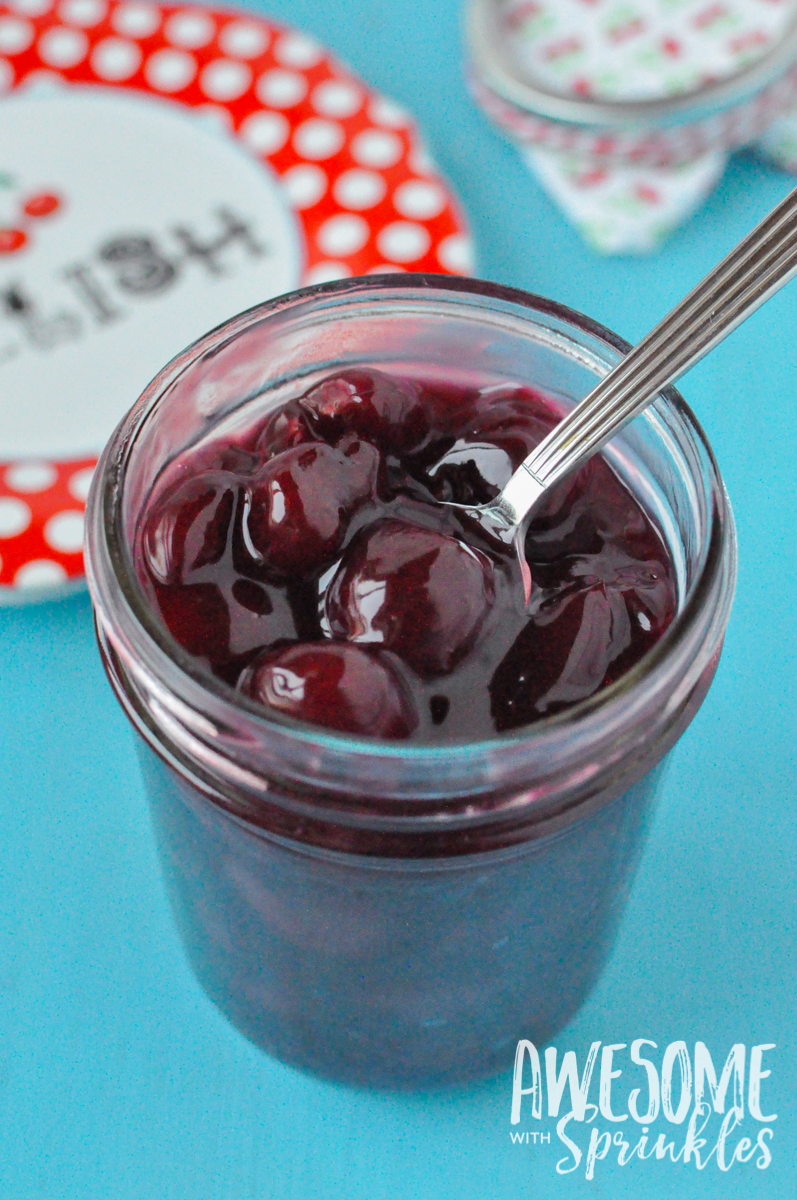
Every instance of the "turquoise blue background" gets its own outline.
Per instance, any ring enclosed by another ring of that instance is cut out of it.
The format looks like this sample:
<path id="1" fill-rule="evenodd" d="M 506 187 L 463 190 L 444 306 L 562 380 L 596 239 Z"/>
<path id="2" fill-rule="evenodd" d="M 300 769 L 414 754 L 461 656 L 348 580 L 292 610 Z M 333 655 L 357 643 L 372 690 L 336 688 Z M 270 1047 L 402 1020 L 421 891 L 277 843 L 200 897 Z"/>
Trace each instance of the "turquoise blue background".
<path id="1" fill-rule="evenodd" d="M 739 588 L 720 671 L 700 715 L 674 752 L 664 794 L 617 948 L 597 991 L 556 1044 L 585 1053 L 591 1042 L 704 1040 L 721 1062 L 733 1042 L 777 1044 L 763 1088 L 766 1109 L 777 1112 L 771 1168 L 735 1167 L 728 1173 L 667 1163 L 599 1164 L 594 1181 L 554 1173 L 560 1147 L 512 1147 L 509 1137 L 510 1074 L 470 1089 L 422 1096 L 369 1095 L 316 1082 L 270 1061 L 244 1042 L 209 1005 L 187 972 L 165 904 L 129 731 L 101 673 L 87 598 L 0 613 L 0 1014 L 0 1195 L 6 1200 L 293 1200 L 308 1198 L 507 1200 L 583 1197 L 778 1198 L 792 1197 L 797 1179 L 797 1100 L 794 942 L 797 539 L 795 535 L 797 283 L 772 301 L 687 378 L 682 388 L 709 433 L 735 506 L 740 540 Z M 563 300 L 635 341 L 790 188 L 791 179 L 748 158 L 734 160 L 709 203 L 656 258 L 604 261 L 587 250 L 467 95 L 462 79 L 458 5 L 452 0 L 332 0 L 274 0 L 263 10 L 314 33 L 376 87 L 412 108 L 472 221 L 482 276 Z"/>

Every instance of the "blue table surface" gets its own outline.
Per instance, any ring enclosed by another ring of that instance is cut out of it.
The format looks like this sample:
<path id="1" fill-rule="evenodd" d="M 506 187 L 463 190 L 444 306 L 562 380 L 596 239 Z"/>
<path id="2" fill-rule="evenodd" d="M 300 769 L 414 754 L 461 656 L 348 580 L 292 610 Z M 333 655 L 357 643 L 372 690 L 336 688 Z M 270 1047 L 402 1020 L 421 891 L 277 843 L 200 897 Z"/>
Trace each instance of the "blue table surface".
<path id="1" fill-rule="evenodd" d="M 107 685 L 96 653 L 87 597 L 0 612 L 0 726 L 2 774 L 0 1037 L 0 1196 L 8 1200 L 283 1200 L 308 1197 L 511 1199 L 523 1197 L 779 1198 L 794 1196 L 797 1177 L 794 930 L 796 701 L 795 368 L 797 285 L 781 293 L 688 376 L 682 389 L 708 431 L 735 506 L 741 548 L 738 592 L 718 677 L 697 719 L 677 747 L 616 950 L 595 993 L 555 1044 L 584 1054 L 594 1039 L 607 1043 L 705 1041 L 720 1066 L 733 1043 L 774 1043 L 762 1092 L 765 1111 L 778 1113 L 768 1169 L 646 1161 L 618 1167 L 614 1151 L 587 1181 L 584 1169 L 557 1175 L 562 1145 L 515 1146 L 510 1139 L 511 1062 L 501 1078 L 464 1089 L 424 1095 L 369 1094 L 321 1083 L 271 1061 L 236 1034 L 203 996 L 184 963 L 164 898 L 128 727 Z M 512 149 L 471 102 L 463 82 L 459 7 L 455 0 L 330 0 L 273 0 L 262 10 L 313 33 L 377 88 L 414 109 L 438 163 L 462 199 L 474 232 L 481 276 L 557 298 L 636 340 L 789 189 L 791 179 L 749 157 L 734 159 L 709 203 L 654 258 L 603 260 L 587 249 L 541 191 Z M 681 1145 L 685 1130 L 657 1121 L 652 1133 L 668 1130 Z"/>

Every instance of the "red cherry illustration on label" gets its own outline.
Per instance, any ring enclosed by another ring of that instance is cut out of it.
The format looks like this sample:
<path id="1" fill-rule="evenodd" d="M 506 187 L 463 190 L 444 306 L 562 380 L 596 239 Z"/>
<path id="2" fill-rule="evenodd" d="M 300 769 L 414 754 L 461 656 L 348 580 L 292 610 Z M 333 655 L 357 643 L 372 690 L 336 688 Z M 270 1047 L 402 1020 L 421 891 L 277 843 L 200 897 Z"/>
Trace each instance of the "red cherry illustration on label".
<path id="1" fill-rule="evenodd" d="M 61 207 L 62 201 L 60 197 L 54 193 L 42 192 L 28 198 L 23 205 L 23 212 L 30 217 L 37 218 L 50 216 Z"/>
<path id="2" fill-rule="evenodd" d="M 27 237 L 24 231 L 20 229 L 6 228 L 0 228 L 0 254 L 12 253 L 21 249 L 27 243 Z"/>

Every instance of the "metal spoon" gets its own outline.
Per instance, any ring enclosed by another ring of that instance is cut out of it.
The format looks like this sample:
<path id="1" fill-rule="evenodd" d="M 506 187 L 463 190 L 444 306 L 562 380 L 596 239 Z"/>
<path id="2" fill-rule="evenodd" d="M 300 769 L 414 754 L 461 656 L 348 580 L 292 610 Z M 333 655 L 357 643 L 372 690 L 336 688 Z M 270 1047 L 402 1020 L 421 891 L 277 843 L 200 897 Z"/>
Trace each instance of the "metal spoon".
<path id="1" fill-rule="evenodd" d="M 495 499 L 480 506 L 452 505 L 478 519 L 488 533 L 516 546 L 528 599 L 530 581 L 523 551 L 523 530 L 533 509 L 552 486 L 602 448 L 627 422 L 644 410 L 667 385 L 674 382 L 797 273 L 797 192 L 796 188 L 627 354 L 551 432 L 521 464 Z"/>

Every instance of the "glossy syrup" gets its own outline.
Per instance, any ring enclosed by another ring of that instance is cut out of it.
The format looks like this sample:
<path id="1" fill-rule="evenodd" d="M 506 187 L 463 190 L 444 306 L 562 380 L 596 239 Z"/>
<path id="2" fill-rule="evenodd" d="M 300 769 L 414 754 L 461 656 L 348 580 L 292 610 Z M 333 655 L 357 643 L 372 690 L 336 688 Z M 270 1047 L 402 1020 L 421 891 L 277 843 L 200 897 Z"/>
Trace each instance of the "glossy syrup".
<path id="1" fill-rule="evenodd" d="M 660 639 L 677 609 L 673 561 L 650 517 L 602 457 L 597 457 L 546 496 L 529 528 L 525 548 L 533 585 L 527 606 L 514 556 L 437 500 L 478 503 L 490 499 L 560 417 L 554 402 L 533 388 L 489 381 L 441 382 L 425 376 L 362 369 L 339 371 L 232 438 L 211 440 L 180 456 L 163 472 L 145 508 L 136 546 L 138 575 L 174 639 L 207 669 L 254 700 L 304 722 L 351 734 L 442 743 L 495 736 L 565 710 L 621 677 Z"/>

